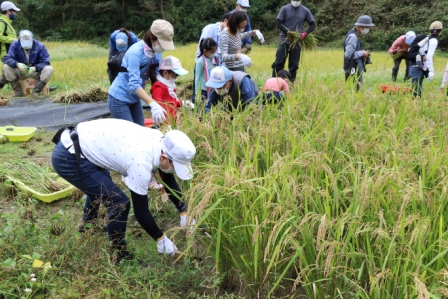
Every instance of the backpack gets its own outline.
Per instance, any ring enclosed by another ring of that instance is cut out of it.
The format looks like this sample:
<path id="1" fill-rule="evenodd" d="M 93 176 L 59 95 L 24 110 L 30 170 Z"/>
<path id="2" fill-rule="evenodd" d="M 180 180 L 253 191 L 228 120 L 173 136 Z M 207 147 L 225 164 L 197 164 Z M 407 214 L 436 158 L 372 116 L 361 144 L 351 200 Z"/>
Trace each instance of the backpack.
<path id="1" fill-rule="evenodd" d="M 107 65 L 111 75 L 115 77 L 117 76 L 119 72 L 127 72 L 127 70 L 125 67 L 121 66 L 122 62 L 122 60 L 126 52 L 127 51 L 120 51 L 110 59 L 107 63 Z"/>
<path id="2" fill-rule="evenodd" d="M 436 37 L 425 35 L 427 34 L 418 34 L 415 38 L 413 42 L 411 44 L 406 56 L 408 60 L 415 63 L 416 61 L 416 57 L 419 53 L 421 47 L 418 44 L 426 38 L 428 37 L 428 40 L 422 46 L 426 44 L 431 38 L 435 38 Z"/>

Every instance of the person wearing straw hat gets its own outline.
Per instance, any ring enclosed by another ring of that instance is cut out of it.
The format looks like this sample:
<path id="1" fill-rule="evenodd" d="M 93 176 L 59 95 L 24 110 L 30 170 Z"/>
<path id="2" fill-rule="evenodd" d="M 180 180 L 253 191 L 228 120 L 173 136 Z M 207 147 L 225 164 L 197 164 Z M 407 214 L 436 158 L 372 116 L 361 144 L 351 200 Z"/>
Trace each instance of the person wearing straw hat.
<path id="1" fill-rule="evenodd" d="M 414 31 L 409 31 L 404 35 L 402 35 L 395 40 L 392 45 L 388 51 L 391 55 L 394 62 L 394 66 L 392 70 L 392 81 L 396 82 L 400 64 L 402 60 L 405 60 L 406 66 L 404 81 L 405 83 L 409 78 L 409 72 L 410 62 L 406 59 L 406 55 L 412 42 L 415 39 L 416 35 Z"/>
<path id="2" fill-rule="evenodd" d="M 150 106 L 153 120 L 156 125 L 164 122 L 166 111 L 155 101 L 151 97 L 145 90 L 146 83 L 150 76 L 156 72 L 159 64 L 162 59 L 162 53 L 167 50 L 174 50 L 174 45 L 173 41 L 174 31 L 173 27 L 168 21 L 159 19 L 153 22 L 150 29 L 145 34 L 142 40 L 137 42 L 128 49 L 122 60 L 122 66 L 126 71 L 120 71 L 110 87 L 108 93 L 108 106 L 113 117 L 130 121 L 138 124 L 144 127 L 144 117 L 141 100 Z"/>
<path id="3" fill-rule="evenodd" d="M 159 68 L 159 72 L 156 76 L 150 90 L 153 99 L 169 113 L 167 115 L 170 120 L 177 121 L 177 113 L 179 108 L 184 105 L 189 108 L 194 108 L 194 105 L 189 101 L 180 101 L 177 96 L 176 91 L 176 81 L 179 75 L 180 76 L 188 75 L 188 71 L 183 68 L 179 60 L 175 57 L 171 56 L 167 56 L 160 61 Z"/>
<path id="4" fill-rule="evenodd" d="M 299 66 L 301 51 L 301 47 L 298 42 L 294 47 L 291 47 L 286 38 L 292 32 L 297 32 L 301 34 L 301 39 L 305 39 L 307 35 L 314 31 L 316 26 L 314 18 L 311 12 L 308 8 L 301 4 L 301 1 L 291 1 L 291 3 L 282 7 L 277 17 L 277 27 L 280 31 L 279 43 L 277 49 L 274 63 L 272 65 L 272 77 L 277 77 L 277 73 L 283 69 L 288 58 L 288 69 L 291 75 L 291 82 L 295 81 Z M 305 22 L 309 25 L 308 29 L 305 32 L 304 28 Z"/>
<path id="5" fill-rule="evenodd" d="M 414 97 L 420 97 L 422 93 L 423 87 L 423 80 L 426 76 L 428 83 L 434 78 L 434 73 L 433 58 L 438 45 L 438 38 L 443 30 L 443 26 L 442 22 L 438 21 L 434 21 L 429 27 L 429 31 L 430 35 L 423 40 L 418 45 L 418 53 L 420 56 L 422 65 L 420 66 L 416 59 L 410 59 L 411 67 L 409 72 L 412 82 L 413 93 Z M 411 47 L 410 51 L 414 50 L 414 43 L 418 40 L 416 36 L 416 39 Z"/>
<path id="6" fill-rule="evenodd" d="M 365 65 L 370 57 L 370 52 L 362 49 L 360 39 L 362 35 L 366 35 L 374 25 L 370 16 L 366 15 L 362 15 L 354 25 L 355 27 L 348 32 L 345 38 L 344 45 L 344 63 L 345 79 L 346 81 L 350 79 L 353 80 L 356 85 L 357 90 L 361 89 L 363 82 L 363 78 L 362 74 L 365 69 Z"/>
<path id="7" fill-rule="evenodd" d="M 192 179 L 193 175 L 191 162 L 196 153 L 196 148 L 188 136 L 179 130 L 172 130 L 164 134 L 160 131 L 146 128 L 125 120 L 108 118 L 78 123 L 76 127 L 64 128 L 58 131 L 53 139 L 55 146 L 52 155 L 52 164 L 55 170 L 60 176 L 79 189 L 87 195 L 82 220 L 84 226 L 88 229 L 90 225 L 96 223 L 98 216 L 100 204 L 104 204 L 108 212 L 107 232 L 111 246 L 111 256 L 113 261 L 132 260 L 133 256 L 128 250 L 125 236 L 126 232 L 126 225 L 131 205 L 129 198 L 113 181 L 110 174 L 110 170 L 117 172 L 126 177 L 125 184 L 129 188 L 135 217 L 144 230 L 157 242 L 157 252 L 167 255 L 174 256 L 177 248 L 158 226 L 148 207 L 148 185 L 153 179 L 153 173 L 158 171 L 163 182 L 167 186 L 166 191 L 179 212 L 181 227 L 193 225 L 193 220 L 189 220 L 185 214 L 188 208 L 186 204 L 181 200 L 182 192 L 175 178 L 174 173 L 182 180 Z"/>

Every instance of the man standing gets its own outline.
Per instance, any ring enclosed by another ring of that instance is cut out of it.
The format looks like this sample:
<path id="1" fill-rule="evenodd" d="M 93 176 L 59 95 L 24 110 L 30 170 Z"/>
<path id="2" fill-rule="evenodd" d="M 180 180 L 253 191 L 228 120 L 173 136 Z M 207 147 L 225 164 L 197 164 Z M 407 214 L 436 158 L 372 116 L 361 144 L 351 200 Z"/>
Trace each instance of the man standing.
<path id="1" fill-rule="evenodd" d="M 272 77 L 276 77 L 279 71 L 283 70 L 289 54 L 289 61 L 288 68 L 291 75 L 291 82 L 295 81 L 299 65 L 301 50 L 299 43 L 291 48 L 289 43 L 286 41 L 286 37 L 292 32 L 297 32 L 301 34 L 301 39 L 303 39 L 314 30 L 316 26 L 314 18 L 309 9 L 301 4 L 301 1 L 291 1 L 291 3 L 282 7 L 277 17 L 277 27 L 281 32 L 275 60 L 272 66 L 273 70 Z M 307 31 L 304 30 L 304 26 L 305 20 L 309 25 Z"/>
<path id="2" fill-rule="evenodd" d="M 37 80 L 31 96 L 37 96 L 50 80 L 54 71 L 53 67 L 50 66 L 50 56 L 44 44 L 38 41 L 33 39 L 33 35 L 31 31 L 27 30 L 22 30 L 19 34 L 19 40 L 13 42 L 7 54 L 4 58 L 3 72 L 8 83 L 9 82 L 15 91 L 14 96 L 18 97 L 23 95 L 20 80 L 22 78 L 31 77 Z"/>
<path id="3" fill-rule="evenodd" d="M 250 8 L 249 1 L 250 0 L 238 0 L 236 6 L 236 8 L 229 13 L 233 13 L 239 11 L 246 12 L 247 14 L 247 9 Z M 251 37 L 247 37 L 249 38 L 242 40 L 241 49 L 242 53 L 244 54 L 248 54 L 251 50 L 252 41 Z M 252 31 L 251 26 L 249 15 L 247 15 L 247 24 L 244 29 L 243 33 L 246 32 Z"/>
<path id="4" fill-rule="evenodd" d="M 362 73 L 365 69 L 365 65 L 371 55 L 369 51 L 362 50 L 362 46 L 360 40 L 360 36 L 369 33 L 370 28 L 374 27 L 371 17 L 367 15 L 364 15 L 359 17 L 357 22 L 355 23 L 355 27 L 348 32 L 345 38 L 344 45 L 344 64 L 345 78 L 346 82 L 350 77 L 357 82 L 357 91 L 361 88 L 363 80 Z"/>
<path id="5" fill-rule="evenodd" d="M 392 81 L 396 82 L 400 64 L 403 59 L 405 60 L 406 68 L 404 80 L 405 83 L 409 78 L 409 70 L 410 62 L 406 59 L 406 55 L 412 42 L 416 36 L 415 32 L 410 31 L 396 39 L 388 51 L 391 55 L 394 62 L 394 66 L 392 70 Z"/>

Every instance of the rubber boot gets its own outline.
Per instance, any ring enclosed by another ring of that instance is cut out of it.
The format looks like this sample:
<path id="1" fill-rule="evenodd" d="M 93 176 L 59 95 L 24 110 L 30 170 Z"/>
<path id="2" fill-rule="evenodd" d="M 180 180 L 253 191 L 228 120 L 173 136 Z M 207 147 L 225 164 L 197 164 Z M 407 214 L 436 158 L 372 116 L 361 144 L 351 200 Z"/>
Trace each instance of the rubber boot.
<path id="1" fill-rule="evenodd" d="M 8 82 L 4 76 L 5 75 L 1 75 L 0 82 L 0 89 L 2 89 Z"/>
<path id="2" fill-rule="evenodd" d="M 15 91 L 13 96 L 16 97 L 22 97 L 24 96 L 20 82 L 19 78 L 16 78 L 16 79 L 10 82 L 12 89 Z"/>
<path id="3" fill-rule="evenodd" d="M 35 97 L 39 96 L 39 92 L 41 92 L 41 90 L 45 87 L 46 83 L 42 81 L 39 80 L 37 81 L 36 82 L 35 88 L 34 86 L 32 93 L 32 96 Z"/>

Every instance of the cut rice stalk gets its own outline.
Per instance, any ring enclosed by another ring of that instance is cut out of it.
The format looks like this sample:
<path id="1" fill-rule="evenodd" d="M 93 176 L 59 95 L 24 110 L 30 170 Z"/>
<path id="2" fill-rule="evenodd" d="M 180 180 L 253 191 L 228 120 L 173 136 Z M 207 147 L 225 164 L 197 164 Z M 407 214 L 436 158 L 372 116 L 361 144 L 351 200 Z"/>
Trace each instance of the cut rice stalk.
<path id="1" fill-rule="evenodd" d="M 318 43 L 318 39 L 315 35 L 311 33 L 307 35 L 303 40 L 301 37 L 301 33 L 297 32 L 290 31 L 285 40 L 289 45 L 289 49 L 290 49 L 294 48 L 297 44 L 298 43 L 302 49 L 309 51 L 317 47 Z"/>

